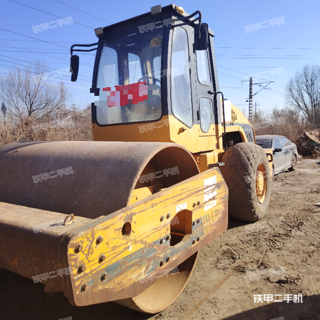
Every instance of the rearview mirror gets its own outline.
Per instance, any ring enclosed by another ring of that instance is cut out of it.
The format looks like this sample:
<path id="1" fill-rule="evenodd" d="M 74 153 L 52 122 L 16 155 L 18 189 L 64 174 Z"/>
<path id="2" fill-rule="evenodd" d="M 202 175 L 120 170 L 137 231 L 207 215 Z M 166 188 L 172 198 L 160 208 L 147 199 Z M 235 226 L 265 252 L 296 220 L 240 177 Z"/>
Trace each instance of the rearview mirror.
<path id="1" fill-rule="evenodd" d="M 204 23 L 202 23 L 200 29 L 200 35 L 199 34 L 198 34 L 197 38 L 197 43 L 196 50 L 206 50 L 208 47 L 209 33 L 208 24 Z M 199 35 L 200 37 L 199 39 Z"/>
<path id="2" fill-rule="evenodd" d="M 72 72 L 71 79 L 72 82 L 75 82 L 77 79 L 79 67 L 79 56 L 75 55 L 72 55 L 71 57 L 70 68 L 70 72 Z"/>
<path id="3" fill-rule="evenodd" d="M 274 152 L 281 152 L 282 150 L 282 148 L 276 148 L 275 147 Z"/>

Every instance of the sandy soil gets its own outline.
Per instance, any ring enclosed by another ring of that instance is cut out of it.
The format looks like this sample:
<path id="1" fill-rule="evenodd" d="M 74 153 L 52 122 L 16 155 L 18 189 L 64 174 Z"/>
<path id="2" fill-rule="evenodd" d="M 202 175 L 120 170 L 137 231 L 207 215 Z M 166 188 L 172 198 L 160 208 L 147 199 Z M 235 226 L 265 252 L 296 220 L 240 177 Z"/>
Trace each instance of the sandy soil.
<path id="1" fill-rule="evenodd" d="M 35 284 L 30 280 L 0 268 L 0 319 L 7 320 L 51 319 L 56 320 L 62 319 L 69 320 L 135 319 L 140 320 L 150 319 L 173 320 L 186 319 L 190 320 L 225 319 L 235 320 L 242 319 L 282 320 L 301 319 L 320 319 L 320 206 L 314 205 L 320 202 L 320 160 L 302 160 L 298 162 L 296 171 L 283 173 L 275 177 L 272 186 L 272 197 L 268 215 L 255 224 L 245 224 L 230 220 L 228 230 L 222 235 L 201 250 L 195 270 L 187 287 L 174 304 L 162 313 L 152 316 L 139 313 L 112 303 L 79 308 L 71 306 L 62 293 L 48 294 L 43 291 L 43 284 Z M 303 303 L 284 302 L 267 302 L 267 293 L 275 300 L 282 300 L 289 295 L 303 295 Z M 262 302 L 254 303 L 254 295 L 262 295 Z"/>

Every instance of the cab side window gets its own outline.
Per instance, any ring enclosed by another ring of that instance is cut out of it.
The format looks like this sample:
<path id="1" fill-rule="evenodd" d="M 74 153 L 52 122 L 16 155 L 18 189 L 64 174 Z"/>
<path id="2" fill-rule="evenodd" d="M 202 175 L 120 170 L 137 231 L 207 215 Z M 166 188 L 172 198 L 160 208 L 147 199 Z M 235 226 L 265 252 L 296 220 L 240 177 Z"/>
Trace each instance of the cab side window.
<path id="1" fill-rule="evenodd" d="M 212 100 L 205 98 L 201 98 L 200 101 L 200 120 L 201 130 L 204 132 L 208 132 L 210 128 L 212 113 Z"/>
<path id="2" fill-rule="evenodd" d="M 172 61 L 172 71 L 171 75 L 172 91 L 172 108 L 174 116 L 189 127 L 192 127 L 193 122 L 192 111 L 192 105 L 191 96 L 189 59 L 188 40 L 187 32 L 181 27 L 175 27 L 173 33 Z"/>
<path id="3" fill-rule="evenodd" d="M 196 52 L 197 62 L 198 76 L 199 82 L 206 85 L 210 85 L 211 81 L 210 77 L 209 66 L 208 55 L 207 50 L 197 50 Z"/>

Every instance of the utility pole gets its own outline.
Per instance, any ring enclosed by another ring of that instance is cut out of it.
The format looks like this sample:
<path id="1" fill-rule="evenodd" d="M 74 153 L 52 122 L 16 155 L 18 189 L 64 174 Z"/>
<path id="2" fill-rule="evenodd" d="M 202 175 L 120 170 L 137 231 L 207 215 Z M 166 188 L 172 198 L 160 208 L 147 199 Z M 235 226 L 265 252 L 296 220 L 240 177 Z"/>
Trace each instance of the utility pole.
<path id="1" fill-rule="evenodd" d="M 253 83 L 253 79 L 254 78 L 250 77 L 249 84 L 249 122 L 252 122 L 252 106 L 253 102 L 252 100 L 253 94 L 252 96 Z"/>
<path id="2" fill-rule="evenodd" d="M 245 101 L 248 102 L 249 102 L 249 115 L 248 117 L 250 122 L 252 122 L 253 104 L 253 97 L 261 91 L 261 90 L 266 89 L 266 87 L 270 84 L 274 82 L 275 81 L 269 81 L 258 83 L 253 83 L 253 79 L 254 78 L 250 77 L 249 82 L 249 98 Z M 253 85 L 258 85 L 261 87 L 262 87 L 259 91 L 254 94 L 253 93 Z M 245 81 L 241 81 L 241 82 L 245 82 L 249 80 L 243 80 Z M 269 89 L 268 87 L 267 89 Z M 267 85 L 264 85 L 265 84 Z M 263 85 L 265 86 L 262 86 Z"/>

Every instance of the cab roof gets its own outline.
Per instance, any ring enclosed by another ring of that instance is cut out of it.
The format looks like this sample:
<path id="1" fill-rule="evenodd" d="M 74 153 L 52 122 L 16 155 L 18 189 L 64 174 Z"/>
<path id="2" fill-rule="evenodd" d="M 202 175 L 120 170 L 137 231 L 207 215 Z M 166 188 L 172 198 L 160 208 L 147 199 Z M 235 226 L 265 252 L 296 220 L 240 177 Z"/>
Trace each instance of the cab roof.
<path id="1" fill-rule="evenodd" d="M 123 34 L 125 28 L 127 34 L 133 33 L 138 31 L 138 26 L 165 19 L 175 17 L 180 18 L 185 17 L 190 15 L 184 11 L 183 13 L 178 12 L 175 4 L 171 4 L 162 8 L 160 5 L 161 12 L 155 14 L 151 14 L 151 8 L 150 11 L 141 15 L 133 17 L 129 19 L 121 21 L 111 25 L 103 27 L 103 33 L 96 35 L 100 38 L 103 38 L 107 36 L 111 36 L 119 33 Z M 213 30 L 209 28 L 209 35 L 214 36 Z M 97 28 L 94 30 L 101 29 L 102 28 Z"/>

